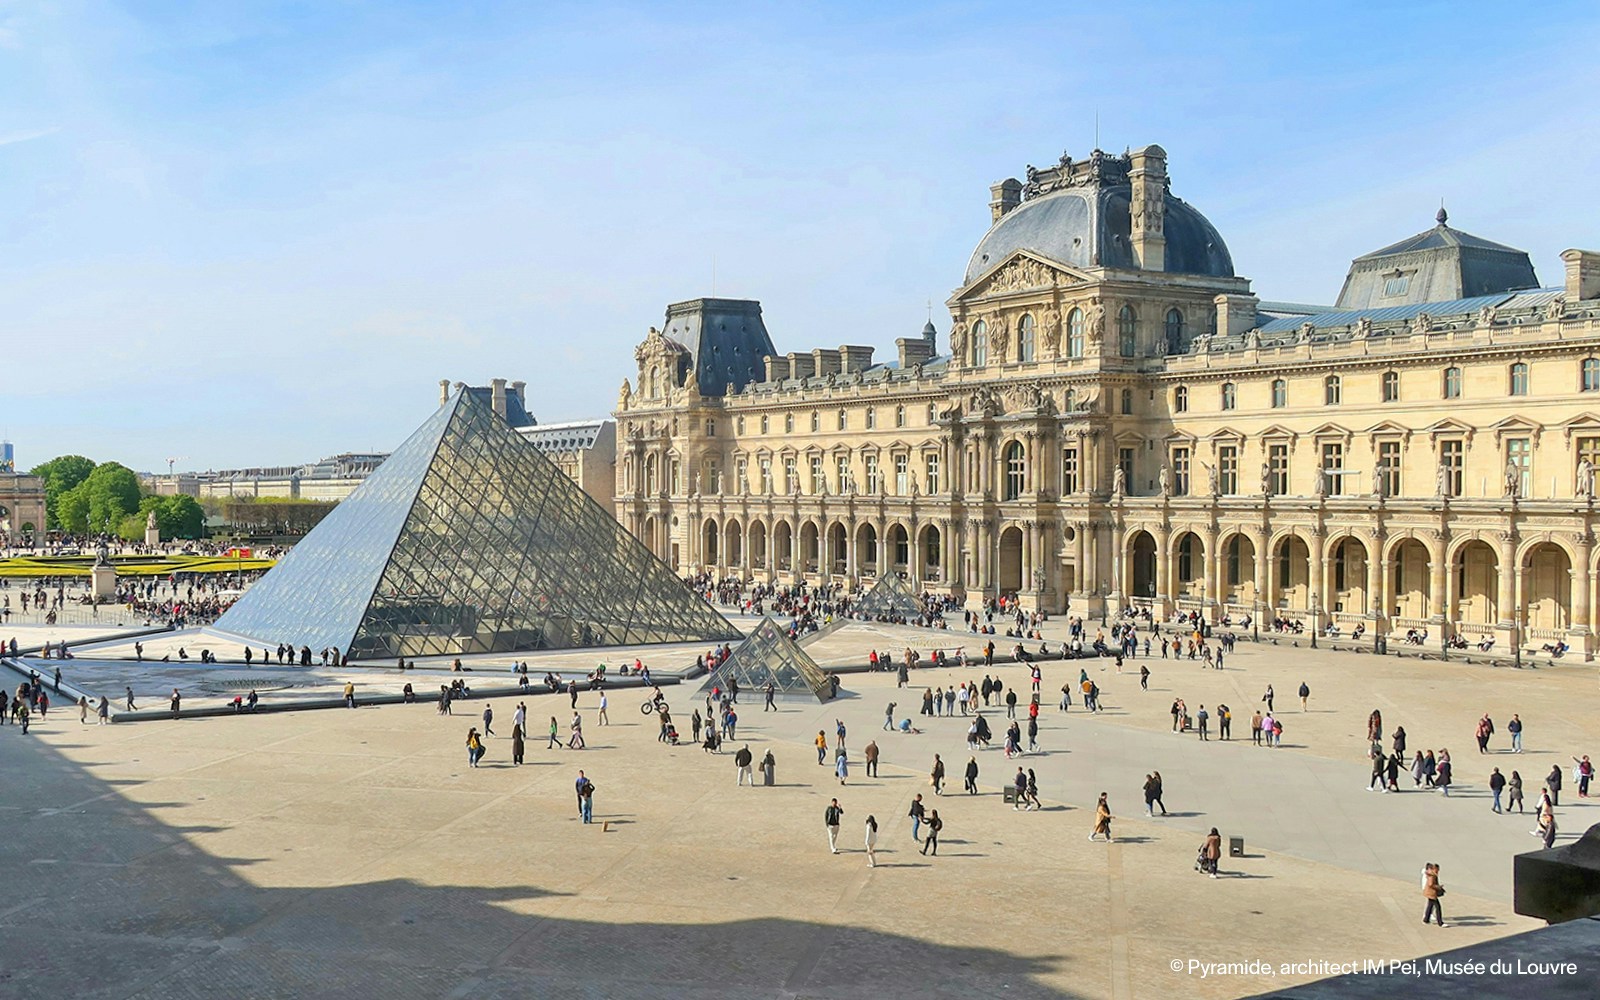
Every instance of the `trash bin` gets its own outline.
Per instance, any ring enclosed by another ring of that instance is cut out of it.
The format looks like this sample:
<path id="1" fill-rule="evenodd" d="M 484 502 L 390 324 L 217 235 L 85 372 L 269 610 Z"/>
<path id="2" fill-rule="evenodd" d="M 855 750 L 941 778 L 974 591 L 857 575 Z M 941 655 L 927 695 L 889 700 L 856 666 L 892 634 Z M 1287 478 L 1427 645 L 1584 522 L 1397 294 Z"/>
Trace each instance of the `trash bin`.
<path id="1" fill-rule="evenodd" d="M 1244 857 L 1244 837 L 1232 836 L 1229 839 L 1229 857 Z"/>
<path id="2" fill-rule="evenodd" d="M 1003 802 L 1007 804 L 1015 804 L 1017 801 L 1017 794 L 1015 786 L 1008 784 L 1003 787 Z"/>

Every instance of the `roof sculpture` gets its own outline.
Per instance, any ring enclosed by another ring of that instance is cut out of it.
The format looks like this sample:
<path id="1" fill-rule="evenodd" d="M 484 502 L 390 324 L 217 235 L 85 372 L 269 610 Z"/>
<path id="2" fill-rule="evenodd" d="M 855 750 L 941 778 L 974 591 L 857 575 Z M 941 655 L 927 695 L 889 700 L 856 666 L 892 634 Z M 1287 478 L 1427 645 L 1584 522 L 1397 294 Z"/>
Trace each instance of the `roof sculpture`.
<path id="1" fill-rule="evenodd" d="M 217 628 L 255 641 L 337 648 L 355 659 L 733 639 L 740 634 L 475 393 L 458 391 L 218 621 Z"/>

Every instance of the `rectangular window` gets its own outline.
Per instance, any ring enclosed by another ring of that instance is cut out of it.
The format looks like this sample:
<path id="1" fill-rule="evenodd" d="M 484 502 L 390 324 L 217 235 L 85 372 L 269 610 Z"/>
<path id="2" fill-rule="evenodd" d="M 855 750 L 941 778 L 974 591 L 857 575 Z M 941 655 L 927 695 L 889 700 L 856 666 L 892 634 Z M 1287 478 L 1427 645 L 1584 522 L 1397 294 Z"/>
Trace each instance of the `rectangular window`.
<path id="1" fill-rule="evenodd" d="M 1219 480 L 1218 487 L 1221 494 L 1226 495 L 1238 495 L 1238 447 L 1234 445 L 1224 445 L 1219 448 L 1218 456 L 1219 464 Z"/>
<path id="2" fill-rule="evenodd" d="M 1126 487 L 1131 490 L 1133 482 L 1135 448 L 1120 448 L 1118 454 L 1118 464 L 1122 471 Z"/>
<path id="3" fill-rule="evenodd" d="M 1518 497 L 1529 498 L 1532 486 L 1531 475 L 1531 440 L 1527 438 L 1511 438 L 1506 441 L 1508 467 L 1514 467 L 1518 473 Z"/>
<path id="4" fill-rule="evenodd" d="M 1574 467 L 1575 477 L 1575 489 L 1582 484 L 1576 481 L 1582 477 L 1577 476 L 1585 459 L 1589 462 L 1592 469 L 1600 469 L 1600 437 L 1578 437 L 1575 442 L 1576 463 Z"/>
<path id="5" fill-rule="evenodd" d="M 759 461 L 760 491 L 763 495 L 774 493 L 774 487 L 772 463 L 770 458 L 762 457 Z"/>
<path id="6" fill-rule="evenodd" d="M 895 494 L 901 496 L 910 495 L 909 454 L 898 454 L 894 456 Z"/>
<path id="7" fill-rule="evenodd" d="M 682 495 L 681 476 L 681 465 L 675 458 L 669 463 L 671 491 L 673 495 Z"/>
<path id="8" fill-rule="evenodd" d="M 1440 441 L 1439 463 L 1443 474 L 1444 495 L 1454 497 L 1462 495 L 1464 455 L 1464 442 L 1458 439 Z"/>
<path id="9" fill-rule="evenodd" d="M 1062 484 L 1061 488 L 1063 496 L 1079 493 L 1079 453 L 1076 447 L 1064 448 L 1062 455 Z"/>
<path id="10" fill-rule="evenodd" d="M 825 484 L 824 471 L 824 460 L 822 456 L 815 455 L 810 458 L 810 487 L 809 492 L 813 495 L 821 493 Z"/>
<path id="11" fill-rule="evenodd" d="M 1382 477 L 1382 495 L 1391 497 L 1400 495 L 1401 489 L 1400 441 L 1379 441 L 1377 452 L 1378 461 L 1376 474 Z"/>
<path id="12" fill-rule="evenodd" d="M 1343 490 L 1343 445 L 1339 443 L 1322 443 L 1321 448 L 1321 463 L 1328 495 L 1339 495 Z"/>
<path id="13" fill-rule="evenodd" d="M 786 493 L 793 493 L 798 489 L 799 483 L 797 458 L 793 457 L 785 457 L 785 474 L 784 489 Z"/>
<path id="14" fill-rule="evenodd" d="M 1186 447 L 1172 449 L 1172 484 L 1173 494 L 1177 496 L 1187 496 L 1190 492 L 1190 449 Z"/>
<path id="15" fill-rule="evenodd" d="M 836 474 L 837 478 L 837 492 L 841 494 L 849 492 L 852 481 L 849 456 L 842 455 L 837 458 Z"/>
<path id="16" fill-rule="evenodd" d="M 866 489 L 867 494 L 875 495 L 881 492 L 882 483 L 879 465 L 878 456 L 874 453 L 868 453 L 865 457 Z"/>
<path id="17" fill-rule="evenodd" d="M 708 477 L 711 494 L 718 494 L 722 493 L 722 472 L 719 460 L 713 459 L 709 462 L 708 471 Z"/>
<path id="18" fill-rule="evenodd" d="M 940 455 L 936 452 L 930 452 L 925 455 L 925 492 L 931 495 L 940 493 L 942 486 L 941 482 Z"/>
<path id="19" fill-rule="evenodd" d="M 1405 295 L 1408 291 L 1410 275 L 1402 275 L 1386 279 L 1383 292 L 1383 297 L 1395 297 Z"/>
<path id="20" fill-rule="evenodd" d="M 1289 461 L 1287 444 L 1273 444 L 1268 446 L 1268 487 L 1271 494 L 1275 496 L 1287 495 L 1289 482 Z"/>
<path id="21" fill-rule="evenodd" d="M 734 486 L 735 491 L 741 493 L 748 489 L 748 459 L 741 457 L 736 460 L 736 466 Z"/>

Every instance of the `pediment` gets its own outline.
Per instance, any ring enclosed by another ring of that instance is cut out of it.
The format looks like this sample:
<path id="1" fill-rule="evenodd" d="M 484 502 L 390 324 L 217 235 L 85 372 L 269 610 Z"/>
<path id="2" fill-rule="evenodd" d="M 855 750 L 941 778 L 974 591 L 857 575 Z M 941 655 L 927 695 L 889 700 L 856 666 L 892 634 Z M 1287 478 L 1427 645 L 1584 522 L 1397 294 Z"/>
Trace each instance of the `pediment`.
<path id="1" fill-rule="evenodd" d="M 1495 433 L 1497 442 L 1508 435 L 1528 435 L 1536 441 L 1543 431 L 1543 425 L 1520 415 L 1514 414 L 1492 424 L 1491 428 Z"/>
<path id="2" fill-rule="evenodd" d="M 1213 442 L 1241 441 L 1247 436 L 1242 432 L 1232 426 L 1225 426 L 1215 430 L 1206 436 L 1206 440 Z"/>
<path id="3" fill-rule="evenodd" d="M 1588 432 L 1593 433 L 1600 433 L 1600 416 L 1590 412 L 1584 412 L 1560 424 L 1565 439 L 1570 440 L 1574 433 Z"/>
<path id="4" fill-rule="evenodd" d="M 1363 433 L 1370 437 L 1391 436 L 1409 437 L 1412 432 L 1411 429 L 1391 420 L 1383 420 L 1365 429 Z"/>
<path id="5" fill-rule="evenodd" d="M 1075 285 L 1093 280 L 1087 273 L 1030 251 L 1018 250 L 978 276 L 975 280 L 957 292 L 953 299 L 959 301 L 983 299 L 994 296 L 1046 290 L 1063 285 Z"/>
<path id="6" fill-rule="evenodd" d="M 1309 436 L 1316 438 L 1328 438 L 1335 437 L 1349 440 L 1352 432 L 1347 428 L 1332 422 L 1325 422 L 1310 431 Z"/>
<path id="7" fill-rule="evenodd" d="M 1472 426 L 1454 418 L 1444 418 L 1428 426 L 1425 430 L 1431 437 L 1436 439 L 1442 435 L 1460 435 L 1469 441 L 1476 431 Z"/>
<path id="8" fill-rule="evenodd" d="M 1278 439 L 1287 438 L 1293 440 L 1299 436 L 1297 432 L 1280 424 L 1274 424 L 1256 433 L 1255 437 L 1266 439 Z"/>

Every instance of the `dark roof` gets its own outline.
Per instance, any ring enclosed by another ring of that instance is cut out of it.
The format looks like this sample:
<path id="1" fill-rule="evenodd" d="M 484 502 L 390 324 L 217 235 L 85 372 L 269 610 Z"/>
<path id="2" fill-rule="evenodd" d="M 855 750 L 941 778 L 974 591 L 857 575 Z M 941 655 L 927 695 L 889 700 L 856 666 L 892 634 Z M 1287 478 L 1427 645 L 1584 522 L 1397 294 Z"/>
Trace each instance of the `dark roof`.
<path id="1" fill-rule="evenodd" d="M 1131 241 L 1130 185 L 1124 183 L 1067 188 L 1023 203 L 1001 218 L 979 243 L 969 262 L 963 284 L 967 285 L 1020 249 L 1030 251 L 1057 262 L 1078 267 L 1100 266 L 1137 269 Z M 1232 258 L 1220 234 L 1200 212 L 1169 193 L 1165 200 L 1165 272 L 1233 278 Z"/>
<path id="2" fill-rule="evenodd" d="M 505 419 L 508 425 L 514 428 L 529 427 L 537 423 L 536 419 L 526 410 L 520 397 L 508 387 L 505 391 L 506 409 Z M 463 390 L 488 407 L 492 407 L 493 399 L 493 388 L 485 386 L 468 386 Z"/>
<path id="3" fill-rule="evenodd" d="M 723 396 L 731 383 L 738 390 L 750 382 L 762 380 L 765 373 L 764 358 L 777 354 L 762 318 L 759 301 L 701 298 L 669 305 L 662 335 L 686 348 L 692 358 L 692 370 L 702 395 Z"/>
<path id="4" fill-rule="evenodd" d="M 1528 253 L 1448 226 L 1442 208 L 1435 227 L 1354 259 L 1335 307 L 1343 309 L 1366 309 L 1444 301 L 1507 293 L 1539 286 Z"/>

